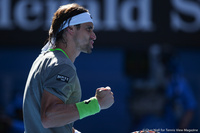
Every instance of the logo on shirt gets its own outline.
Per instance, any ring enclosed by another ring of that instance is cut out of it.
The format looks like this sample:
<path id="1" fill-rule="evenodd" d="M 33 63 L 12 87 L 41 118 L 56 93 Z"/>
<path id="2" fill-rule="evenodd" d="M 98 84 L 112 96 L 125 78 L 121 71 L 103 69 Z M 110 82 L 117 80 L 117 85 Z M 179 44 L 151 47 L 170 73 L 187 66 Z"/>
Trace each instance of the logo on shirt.
<path id="1" fill-rule="evenodd" d="M 56 80 L 68 83 L 69 81 L 69 77 L 62 75 L 58 74 L 56 78 Z"/>

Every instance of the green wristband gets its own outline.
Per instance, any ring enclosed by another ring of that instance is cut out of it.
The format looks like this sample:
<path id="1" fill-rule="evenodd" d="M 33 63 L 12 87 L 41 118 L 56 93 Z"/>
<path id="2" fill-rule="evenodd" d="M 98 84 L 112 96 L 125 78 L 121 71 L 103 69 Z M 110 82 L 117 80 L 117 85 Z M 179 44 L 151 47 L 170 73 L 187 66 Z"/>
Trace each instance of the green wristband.
<path id="1" fill-rule="evenodd" d="M 86 100 L 82 102 L 76 103 L 76 106 L 78 110 L 80 118 L 81 119 L 91 115 L 93 115 L 99 112 L 100 112 L 100 107 L 98 101 L 96 97 L 93 97 L 88 100 Z"/>

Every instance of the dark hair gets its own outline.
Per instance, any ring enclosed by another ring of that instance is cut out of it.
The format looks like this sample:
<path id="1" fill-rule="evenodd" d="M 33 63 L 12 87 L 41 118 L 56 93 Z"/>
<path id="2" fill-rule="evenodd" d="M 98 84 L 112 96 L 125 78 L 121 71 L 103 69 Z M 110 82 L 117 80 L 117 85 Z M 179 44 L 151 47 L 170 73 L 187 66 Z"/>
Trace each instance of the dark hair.
<path id="1" fill-rule="evenodd" d="M 59 32 L 59 30 L 63 23 L 65 21 L 72 18 L 72 17 L 81 13 L 88 12 L 88 10 L 81 6 L 75 3 L 71 3 L 73 4 L 69 4 L 61 6 L 60 7 L 54 14 L 52 21 L 52 22 L 49 32 L 49 36 L 48 41 L 51 41 L 52 38 L 55 38 L 56 40 L 57 41 L 61 39 L 62 39 L 62 35 L 64 30 L 63 30 Z M 78 27 L 76 28 L 80 28 L 80 24 L 76 25 Z"/>

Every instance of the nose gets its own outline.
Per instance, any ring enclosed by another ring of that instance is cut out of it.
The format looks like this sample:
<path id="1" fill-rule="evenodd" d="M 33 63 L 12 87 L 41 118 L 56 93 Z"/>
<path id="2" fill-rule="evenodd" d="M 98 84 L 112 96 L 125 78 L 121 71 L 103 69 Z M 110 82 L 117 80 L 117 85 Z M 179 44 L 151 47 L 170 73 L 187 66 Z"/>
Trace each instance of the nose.
<path id="1" fill-rule="evenodd" d="M 95 39 L 97 38 L 95 32 L 94 34 L 94 30 L 91 35 L 91 39 L 93 40 L 97 40 Z"/>

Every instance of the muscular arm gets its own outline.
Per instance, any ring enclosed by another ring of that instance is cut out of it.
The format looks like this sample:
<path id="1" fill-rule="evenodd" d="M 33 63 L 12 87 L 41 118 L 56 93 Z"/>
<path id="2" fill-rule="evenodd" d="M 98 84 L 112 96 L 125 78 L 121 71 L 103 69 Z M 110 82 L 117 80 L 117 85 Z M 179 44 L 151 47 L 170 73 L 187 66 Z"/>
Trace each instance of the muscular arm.
<path id="1" fill-rule="evenodd" d="M 77 109 L 75 104 L 64 104 L 62 100 L 61 100 L 57 97 L 45 90 L 44 91 L 42 96 L 41 105 L 41 118 L 42 124 L 44 128 L 58 127 L 63 126 L 70 123 L 75 121 L 79 119 L 79 113 Z"/>
<path id="2" fill-rule="evenodd" d="M 58 98 L 52 94 L 45 90 L 44 91 L 42 96 L 41 105 L 41 119 L 43 127 L 46 128 L 58 127 L 63 126 L 70 123 L 75 121 L 79 119 L 79 113 L 77 108 L 75 104 L 64 104 L 63 101 Z M 111 91 L 111 89 L 106 87 L 107 88 L 98 88 L 96 91 L 95 97 L 96 97 L 98 101 L 101 108 L 102 109 L 106 109 L 110 107 L 114 103 L 114 99 L 113 94 Z"/>

